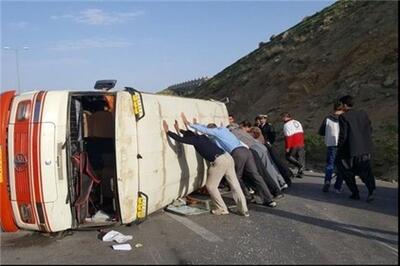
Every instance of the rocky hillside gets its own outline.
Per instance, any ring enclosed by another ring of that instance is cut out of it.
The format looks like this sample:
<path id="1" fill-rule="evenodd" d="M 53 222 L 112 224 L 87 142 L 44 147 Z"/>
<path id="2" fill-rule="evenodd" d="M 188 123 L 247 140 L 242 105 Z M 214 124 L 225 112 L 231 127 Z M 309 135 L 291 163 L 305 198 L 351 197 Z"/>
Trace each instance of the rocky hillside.
<path id="1" fill-rule="evenodd" d="M 375 148 L 374 159 L 376 176 L 397 179 L 398 151 L 398 25 L 398 1 L 339 1 L 312 16 L 304 18 L 303 21 L 279 35 L 272 36 L 268 42 L 261 42 L 258 49 L 245 56 L 209 80 L 198 89 L 185 92 L 183 96 L 191 97 L 221 99 L 228 96 L 231 102 L 227 105 L 229 112 L 235 115 L 238 120 L 248 119 L 252 121 L 257 113 L 268 113 L 280 134 L 280 142 L 283 137 L 281 133 L 282 126 L 278 115 L 285 110 L 291 112 L 295 118 L 302 122 L 307 135 L 307 161 L 315 167 L 322 167 L 325 159 L 325 149 L 322 139 L 316 133 L 324 116 L 331 111 L 331 106 L 334 99 L 347 94 L 353 95 L 356 100 L 356 107 L 367 111 L 373 123 Z M 278 142 L 279 148 L 284 144 Z"/>

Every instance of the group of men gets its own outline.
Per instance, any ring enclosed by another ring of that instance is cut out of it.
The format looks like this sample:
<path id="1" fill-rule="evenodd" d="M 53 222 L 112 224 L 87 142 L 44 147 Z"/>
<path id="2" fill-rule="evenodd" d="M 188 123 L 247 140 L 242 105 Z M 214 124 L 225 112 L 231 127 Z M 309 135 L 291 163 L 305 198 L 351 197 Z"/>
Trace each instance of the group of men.
<path id="1" fill-rule="evenodd" d="M 167 122 L 163 120 L 163 127 L 168 137 L 178 142 L 195 146 L 196 150 L 208 163 L 206 187 L 215 207 L 211 212 L 216 215 L 229 214 L 229 210 L 221 196 L 219 188 L 222 184 L 228 185 L 237 206 L 237 214 L 249 217 L 247 202 L 253 202 L 271 207 L 277 207 L 276 200 L 283 197 L 283 191 L 290 186 L 294 177 L 302 178 L 305 165 L 304 132 L 301 123 L 286 112 L 281 114 L 283 125 L 283 132 L 285 139 L 285 154 L 286 160 L 297 168 L 295 176 L 290 169 L 280 158 L 274 145 L 276 133 L 273 127 L 267 120 L 268 115 L 260 115 L 256 117 L 254 125 L 246 120 L 237 125 L 232 115 L 229 116 L 229 125 L 225 127 L 211 123 L 207 125 L 199 124 L 194 117 L 193 123 L 188 121 L 185 115 L 181 114 L 186 130 L 180 129 L 177 120 L 174 125 L 176 133 L 170 131 Z M 370 162 L 371 156 L 371 125 L 368 116 L 365 112 L 352 109 L 353 105 L 353 98 L 348 95 L 335 102 L 333 114 L 325 118 L 318 133 L 325 137 L 325 142 L 328 147 L 327 151 L 327 163 L 323 191 L 328 192 L 335 168 L 337 177 L 334 187 L 336 193 L 341 193 L 343 180 L 345 181 L 352 193 L 351 198 L 356 199 L 360 198 L 354 175 L 359 175 L 369 190 L 367 201 L 371 201 L 373 192 L 375 188 L 375 180 L 372 174 Z"/>
<path id="2" fill-rule="evenodd" d="M 198 124 L 195 118 L 192 124 L 182 112 L 181 117 L 187 130 L 182 130 L 176 120 L 174 126 L 176 132 L 171 131 L 166 121 L 163 121 L 163 127 L 168 137 L 173 139 L 178 142 L 186 144 L 193 145 L 195 149 L 208 163 L 208 170 L 207 174 L 206 187 L 215 207 L 212 211 L 213 214 L 219 215 L 228 214 L 229 211 L 221 196 L 219 187 L 223 178 L 229 187 L 237 206 L 237 213 L 244 216 L 249 216 L 247 202 L 253 202 L 265 205 L 272 208 L 277 206 L 276 199 L 283 197 L 283 191 L 291 185 L 292 172 L 279 158 L 275 149 L 268 139 L 260 138 L 260 133 L 262 136 L 262 127 L 258 127 L 243 123 L 239 125 L 230 120 L 228 127 L 221 126 L 219 127 L 213 123 L 206 125 Z"/>
<path id="3" fill-rule="evenodd" d="M 372 142 L 372 128 L 370 119 L 365 111 L 353 109 L 354 101 L 352 96 L 346 95 L 334 103 L 333 113 L 324 119 L 319 130 L 319 134 L 325 137 L 325 143 L 327 147 L 327 161 L 325 173 L 325 180 L 323 188 L 324 193 L 329 191 L 333 173 L 336 172 L 336 181 L 334 185 L 334 191 L 339 194 L 342 190 L 343 179 L 351 192 L 350 198 L 356 200 L 360 199 L 360 194 L 356 182 L 355 176 L 359 176 L 362 181 L 366 186 L 368 190 L 367 202 L 373 201 L 373 193 L 376 188 L 375 182 L 375 178 L 372 172 L 371 164 Z"/>

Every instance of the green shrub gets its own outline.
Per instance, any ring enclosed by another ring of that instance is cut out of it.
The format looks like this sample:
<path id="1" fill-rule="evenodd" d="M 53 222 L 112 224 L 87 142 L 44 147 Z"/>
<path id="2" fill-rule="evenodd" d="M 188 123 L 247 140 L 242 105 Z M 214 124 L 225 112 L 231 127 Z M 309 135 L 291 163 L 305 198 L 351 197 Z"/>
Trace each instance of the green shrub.
<path id="1" fill-rule="evenodd" d="M 315 167 L 318 168 L 323 168 L 325 164 L 326 156 L 326 150 L 327 152 L 326 146 L 324 142 L 324 138 L 317 134 L 313 133 L 305 133 L 305 142 L 306 160 L 306 164 L 311 168 Z"/>

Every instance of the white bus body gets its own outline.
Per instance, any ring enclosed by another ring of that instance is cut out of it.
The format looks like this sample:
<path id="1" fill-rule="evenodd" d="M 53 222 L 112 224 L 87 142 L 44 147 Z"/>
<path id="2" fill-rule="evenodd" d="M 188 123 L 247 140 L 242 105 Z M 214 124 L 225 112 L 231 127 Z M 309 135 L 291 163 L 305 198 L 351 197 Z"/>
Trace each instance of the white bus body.
<path id="1" fill-rule="evenodd" d="M 166 120 L 171 128 L 176 119 L 183 125 L 180 115 L 183 111 L 188 118 L 196 117 L 199 122 L 207 123 L 212 122 L 227 125 L 228 121 L 227 109 L 223 103 L 219 102 L 143 93 L 135 91 L 95 92 L 49 91 L 23 93 L 14 97 L 11 105 L 7 139 L 8 161 L 8 174 L 10 190 L 10 200 L 15 223 L 21 229 L 55 232 L 86 227 L 108 225 L 112 223 L 128 224 L 143 220 L 147 215 L 160 209 L 171 203 L 175 199 L 186 195 L 205 185 L 206 167 L 204 160 L 197 154 L 192 146 L 179 144 L 167 138 L 162 126 L 162 121 Z M 109 220 L 99 221 L 93 216 L 100 211 L 107 214 Z"/>

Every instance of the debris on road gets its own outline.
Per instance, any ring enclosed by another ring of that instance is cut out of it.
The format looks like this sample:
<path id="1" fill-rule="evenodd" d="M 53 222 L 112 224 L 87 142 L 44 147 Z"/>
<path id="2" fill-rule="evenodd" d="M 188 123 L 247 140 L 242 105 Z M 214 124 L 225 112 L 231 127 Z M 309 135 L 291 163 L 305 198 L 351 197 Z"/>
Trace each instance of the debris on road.
<path id="1" fill-rule="evenodd" d="M 138 244 L 135 244 L 135 248 L 139 248 L 144 246 L 140 243 L 136 243 Z"/>
<path id="2" fill-rule="evenodd" d="M 176 214 L 187 216 L 190 215 L 196 215 L 210 212 L 210 201 L 209 196 L 205 199 L 192 196 L 191 197 L 187 196 L 186 197 L 185 199 L 181 198 L 174 200 L 171 204 L 167 206 L 165 210 L 170 212 Z"/>
<path id="3" fill-rule="evenodd" d="M 101 210 L 97 211 L 95 215 L 94 215 L 90 218 L 86 218 L 86 221 L 91 222 L 105 222 L 110 220 L 110 216 Z"/>
<path id="4" fill-rule="evenodd" d="M 116 245 L 112 245 L 112 248 L 115 250 L 117 250 L 130 251 L 132 248 L 130 244 L 120 244 Z"/>
<path id="5" fill-rule="evenodd" d="M 168 207 L 167 205 L 166 211 L 168 211 L 172 213 L 183 215 L 196 215 L 209 212 L 209 210 L 197 207 L 185 205 L 177 207 L 173 206 L 174 205 L 169 205 Z"/>
<path id="6" fill-rule="evenodd" d="M 124 235 L 119 232 L 112 230 L 111 230 L 103 236 L 102 240 L 105 242 L 115 241 L 120 244 L 123 243 L 124 243 L 129 240 L 132 240 L 133 237 L 130 235 Z"/>

